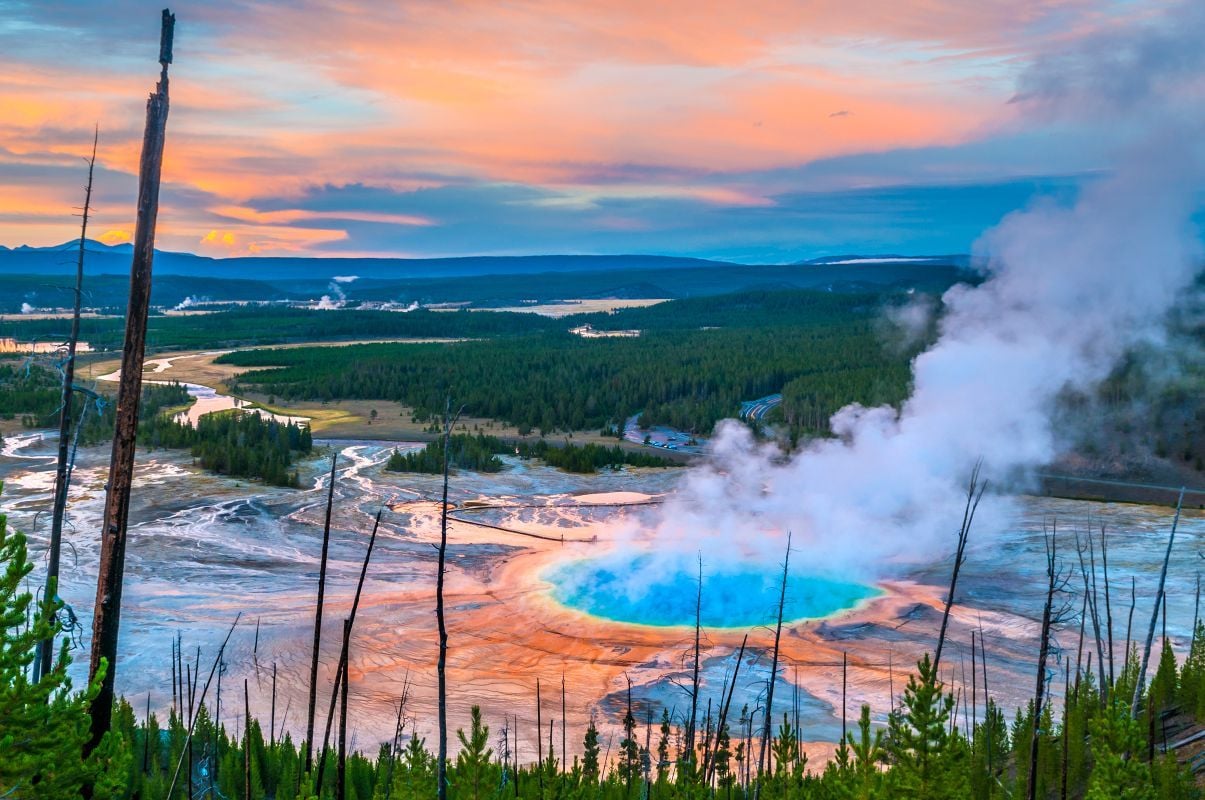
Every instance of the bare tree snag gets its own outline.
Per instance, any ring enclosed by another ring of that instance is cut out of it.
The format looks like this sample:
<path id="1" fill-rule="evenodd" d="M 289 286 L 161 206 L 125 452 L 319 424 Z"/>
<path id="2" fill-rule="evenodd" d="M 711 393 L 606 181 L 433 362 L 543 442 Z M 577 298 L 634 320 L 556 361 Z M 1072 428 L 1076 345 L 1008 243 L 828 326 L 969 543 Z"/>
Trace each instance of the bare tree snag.
<path id="1" fill-rule="evenodd" d="M 1138 676 L 1135 686 L 1131 707 L 1131 716 L 1136 719 L 1145 685 L 1146 674 L 1156 626 L 1160 613 L 1169 562 L 1181 513 L 1185 489 L 1181 488 L 1180 493 L 1160 575 L 1158 588 L 1154 601 L 1154 605 Z"/>
<path id="2" fill-rule="evenodd" d="M 979 478 L 982 462 L 978 462 L 973 469 L 968 486 L 963 520 L 958 533 L 956 550 L 949 591 L 947 595 L 937 643 L 933 660 L 933 668 L 935 675 L 939 665 L 947 630 L 951 608 L 954 600 L 957 581 L 961 567 L 965 560 L 965 551 L 971 527 L 978 505 L 987 486 L 987 481 L 980 482 Z"/>
<path id="3" fill-rule="evenodd" d="M 376 517 L 357 584 L 349 616 L 345 622 L 349 633 L 343 640 L 326 720 L 322 746 L 319 752 L 316 786 L 322 785 L 331 732 L 341 686 L 347 679 L 350 633 L 355 620 L 369 563 L 373 552 L 381 518 L 385 509 L 383 504 Z"/>
<path id="4" fill-rule="evenodd" d="M 244 778 L 244 798 L 251 798 L 251 763 L 250 759 L 251 749 L 251 742 L 250 729 L 251 719 L 249 705 L 249 697 L 248 680 L 244 677 L 244 739 L 243 756 Z"/>
<path id="5" fill-rule="evenodd" d="M 1047 540 L 1047 564 L 1048 584 L 1042 619 L 1032 721 L 1027 788 L 1027 800 L 1036 800 L 1037 794 L 1039 745 L 1043 704 L 1046 693 L 1046 668 L 1049 651 L 1051 627 L 1062 614 L 1054 609 L 1055 594 L 1060 590 L 1062 578 L 1057 567 L 1056 557 L 1057 549 L 1057 530 L 1053 530 Z"/>
<path id="6" fill-rule="evenodd" d="M 236 617 L 216 655 L 208 677 L 201 694 L 199 704 L 203 705 L 210 684 L 221 660 L 230 637 L 241 618 L 241 612 Z M 170 785 L 165 797 L 174 797 L 175 788 L 179 778 L 181 768 L 188 752 L 187 748 L 183 748 L 176 765 Z M 186 744 L 191 744 L 195 719 L 194 717 L 189 723 L 186 736 Z M 188 784 L 190 793 L 192 783 L 190 774 Z M 193 688 L 193 694 L 195 694 L 195 681 L 191 681 Z M 190 759 L 190 772 L 191 774 L 191 757 Z"/>
<path id="7" fill-rule="evenodd" d="M 773 698 L 777 675 L 782 626 L 789 569 L 789 561 L 791 546 L 791 533 L 788 532 L 787 548 L 784 560 L 778 609 L 771 669 L 767 691 L 767 700 L 764 718 L 764 726 L 758 761 L 758 782 L 755 788 L 755 799 L 760 797 L 761 782 L 760 777 L 764 772 L 767 748 L 772 736 L 773 712 Z"/>
<path id="8" fill-rule="evenodd" d="M 700 674 L 701 603 L 702 591 L 702 560 L 701 552 L 698 556 L 698 570 L 696 604 L 695 633 L 694 637 L 691 694 L 691 708 L 689 722 L 686 731 L 686 757 L 693 765 L 695 758 L 695 745 Z"/>
<path id="9" fill-rule="evenodd" d="M 723 730 L 727 722 L 728 714 L 744 655 L 748 639 L 748 633 L 743 638 L 726 696 L 723 700 L 718 721 L 717 733 Z M 708 766 L 708 783 L 715 768 L 714 758 Z"/>
<path id="10" fill-rule="evenodd" d="M 341 686 L 340 697 L 338 751 L 336 770 L 336 781 L 335 794 L 336 800 L 344 800 L 346 789 L 347 718 L 348 704 L 348 686 L 349 682 L 345 673 Z M 345 619 L 343 627 L 343 643 L 342 647 L 345 659 L 349 650 L 352 624 L 352 619 Z"/>
<path id="11" fill-rule="evenodd" d="M 308 700 L 305 769 L 306 773 L 313 772 L 313 745 L 317 690 L 317 686 L 326 575 L 327 568 L 333 499 L 338 453 L 332 454 L 320 563 L 313 638 Z"/>
<path id="12" fill-rule="evenodd" d="M 88 178 L 86 186 L 79 243 L 71 329 L 63 371 L 57 460 L 53 499 L 52 518 L 44 599 L 49 613 L 53 613 L 56 596 L 60 565 L 62 530 L 68 491 L 68 478 L 70 458 L 70 436 L 72 415 L 74 370 L 80 327 L 86 234 L 89 217 L 98 139 L 98 127 L 94 132 L 93 148 L 88 164 Z M 53 655 L 53 635 L 40 642 L 34 666 L 34 682 L 52 669 Z"/>
<path id="13" fill-rule="evenodd" d="M 1108 566 L 1106 526 L 1101 525 L 1101 546 L 1105 601 L 1107 643 L 1108 651 L 1108 675 L 1110 687 L 1114 686 L 1115 678 L 1114 629 L 1111 608 L 1110 583 Z"/>
<path id="14" fill-rule="evenodd" d="M 446 678 L 447 644 L 448 640 L 445 615 L 444 595 L 447 542 L 448 512 L 449 460 L 451 433 L 464 408 L 461 408 L 453 418 L 450 413 L 451 401 L 449 396 L 445 405 L 443 439 L 443 480 L 441 510 L 441 534 L 438 555 L 436 590 L 436 611 L 438 631 L 438 652 L 437 671 L 438 693 L 438 725 L 439 745 L 437 771 L 437 800 L 447 800 L 447 695 Z M 540 739 L 540 731 L 537 730 L 537 743 Z"/>
<path id="15" fill-rule="evenodd" d="M 168 67 L 172 60 L 172 45 L 175 17 L 165 8 L 162 13 L 159 61 L 162 69 L 156 91 L 149 96 L 141 158 L 133 257 L 111 459 L 104 511 L 89 669 L 89 682 L 103 673 L 101 687 L 91 703 L 91 737 L 85 749 L 90 754 L 110 728 L 113 707 L 128 517 L 132 484 L 146 338 L 161 171 L 169 106 Z"/>

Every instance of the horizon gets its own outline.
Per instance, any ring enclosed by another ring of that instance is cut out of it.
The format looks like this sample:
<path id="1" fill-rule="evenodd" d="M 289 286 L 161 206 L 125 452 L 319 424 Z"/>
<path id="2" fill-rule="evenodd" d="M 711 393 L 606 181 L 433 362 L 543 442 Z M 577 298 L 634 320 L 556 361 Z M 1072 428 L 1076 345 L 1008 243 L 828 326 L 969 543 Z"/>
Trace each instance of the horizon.
<path id="1" fill-rule="evenodd" d="M 998 2 L 971 9 L 953 3 L 886 13 L 872 0 L 863 8 L 797 7 L 762 0 L 736 12 L 720 4 L 706 13 L 602 3 L 573 9 L 548 2 L 520 9 L 430 4 L 383 10 L 360 4 L 263 4 L 246 10 L 229 1 L 181 7 L 159 229 L 161 249 L 207 256 L 441 258 L 551 254 L 652 254 L 771 265 L 849 253 L 974 253 L 982 233 L 1039 198 L 1067 204 L 1148 132 L 1144 119 L 1101 127 L 1099 111 L 1061 81 L 1110 42 L 1137 29 L 1171 42 L 1195 13 L 1188 3 L 1036 3 L 1025 16 Z M 94 120 L 100 137 L 91 237 L 113 245 L 131 237 L 143 100 L 154 83 L 159 3 L 129 0 L 118 15 L 133 23 L 112 29 L 113 13 L 74 3 L 11 3 L 0 26 L 0 103 L 14 111 L 0 122 L 0 244 L 52 246 L 71 238 Z M 1148 54 L 1120 48 L 1116 70 L 1144 74 Z M 1158 87 L 1163 95 L 1192 96 L 1191 63 L 1181 84 Z"/>
<path id="2" fill-rule="evenodd" d="M 237 254 L 213 255 L 187 250 L 170 250 L 155 246 L 155 253 L 220 261 L 254 258 L 275 259 L 396 260 L 403 261 L 419 261 L 564 258 L 601 259 L 657 259 L 708 262 L 741 266 L 811 266 L 832 263 L 843 265 L 839 259 L 857 259 L 859 263 L 882 263 L 896 260 L 920 262 L 972 258 L 970 253 L 951 252 L 947 253 L 858 252 L 834 253 L 791 261 L 772 262 L 764 261 L 742 261 L 702 256 L 684 256 L 654 252 L 627 252 L 605 253 L 579 252 L 539 252 L 504 254 L 490 254 L 472 253 L 457 255 L 365 255 L 333 253 L 329 254 Z M 11 245 L 0 243 L 0 253 L 69 251 L 78 248 L 79 236 L 57 243 L 39 246 L 26 243 Z M 99 251 L 85 247 L 86 252 L 105 252 L 132 253 L 132 242 L 108 243 L 90 236 L 86 240 L 89 245 L 97 245 L 105 250 Z M 859 266 L 853 262 L 849 266 Z"/>

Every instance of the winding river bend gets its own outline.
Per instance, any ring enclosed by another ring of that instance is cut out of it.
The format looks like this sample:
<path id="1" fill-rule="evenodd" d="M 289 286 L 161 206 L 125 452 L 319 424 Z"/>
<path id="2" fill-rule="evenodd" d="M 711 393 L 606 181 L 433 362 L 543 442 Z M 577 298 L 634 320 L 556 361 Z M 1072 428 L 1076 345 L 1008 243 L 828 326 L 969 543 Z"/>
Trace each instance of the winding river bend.
<path id="1" fill-rule="evenodd" d="M 174 419 L 178 422 L 188 424 L 195 428 L 200 418 L 207 414 L 224 411 L 239 409 L 258 414 L 267 419 L 273 419 L 283 424 L 308 424 L 308 418 L 300 416 L 289 416 L 272 413 L 240 398 L 220 393 L 215 388 L 195 383 L 179 382 L 194 400 L 193 404 L 188 409 L 177 414 Z M 227 351 L 215 351 L 178 357 L 147 359 L 144 375 L 164 374 L 173 366 L 173 362 L 183 359 L 217 355 Z M 100 376 L 96 380 L 115 382 L 120 379 L 121 371 L 117 370 Z M 144 383 L 167 385 L 174 381 L 147 379 Z"/>

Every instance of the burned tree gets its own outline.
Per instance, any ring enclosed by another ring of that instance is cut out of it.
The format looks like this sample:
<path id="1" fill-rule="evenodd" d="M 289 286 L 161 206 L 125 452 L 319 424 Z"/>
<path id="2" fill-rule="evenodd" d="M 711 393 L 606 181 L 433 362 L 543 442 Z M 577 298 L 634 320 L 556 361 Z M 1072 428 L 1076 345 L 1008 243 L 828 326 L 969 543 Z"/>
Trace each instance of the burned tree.
<path id="1" fill-rule="evenodd" d="M 440 513 L 440 543 L 438 549 L 438 559 L 436 589 L 436 610 L 439 646 L 437 668 L 438 694 L 438 716 L 439 746 L 437 772 L 437 800 L 447 800 L 447 702 L 446 671 L 448 635 L 446 626 L 444 596 L 448 516 L 449 464 L 450 441 L 451 433 L 463 410 L 458 410 L 455 416 L 451 415 L 451 399 L 447 398 L 445 406 L 443 433 L 442 498 Z"/>
<path id="2" fill-rule="evenodd" d="M 48 609 L 53 609 L 57 591 L 60 563 L 62 531 L 69 484 L 70 446 L 75 364 L 80 329 L 86 234 L 89 218 L 99 130 L 95 129 L 91 156 L 88 162 L 88 177 L 86 186 L 76 267 L 76 277 L 71 328 L 62 370 L 62 386 L 56 471 L 53 495 L 52 517 L 44 598 Z M 53 636 L 40 642 L 34 669 L 34 680 L 52 669 L 53 651 Z"/>
<path id="3" fill-rule="evenodd" d="M 778 667 L 780 645 L 789 568 L 789 561 L 791 546 L 791 535 L 788 531 L 787 547 L 783 567 L 775 633 L 771 670 L 768 681 L 766 708 L 764 714 L 764 726 L 758 761 L 758 770 L 759 780 L 755 792 L 755 797 L 760 797 L 760 775 L 764 773 L 767 748 L 772 736 L 773 714 L 773 699 Z"/>
<path id="4" fill-rule="evenodd" d="M 1137 718 L 1141 698 L 1145 685 L 1145 681 L 1156 625 L 1159 617 L 1164 595 L 1167 572 L 1181 513 L 1185 490 L 1181 488 L 1175 514 L 1171 529 L 1159 579 L 1158 589 L 1155 596 L 1153 610 L 1131 704 L 1131 716 Z"/>
<path id="5" fill-rule="evenodd" d="M 1050 534 L 1046 537 L 1047 569 L 1047 588 L 1041 627 L 1035 693 L 1034 697 L 1029 760 L 1028 800 L 1036 800 L 1037 794 L 1039 746 L 1043 704 L 1046 694 L 1046 674 L 1052 626 L 1064 622 L 1070 609 L 1065 605 L 1059 608 L 1055 607 L 1056 596 L 1066 590 L 1067 578 L 1064 572 L 1059 569 L 1057 562 L 1057 529 L 1052 527 Z"/>
<path id="6" fill-rule="evenodd" d="M 102 684 L 91 705 L 91 737 L 86 749 L 91 753 L 111 726 L 128 519 L 132 484 L 150 298 L 155 231 L 168 109 L 168 66 L 172 61 L 172 47 L 175 17 L 166 9 L 162 12 L 159 62 L 162 69 L 156 91 L 149 96 L 141 158 L 134 247 L 112 450 L 103 522 L 89 670 L 90 683 L 103 673 Z"/>
<path id="7" fill-rule="evenodd" d="M 337 453 L 332 455 L 321 553 L 314 627 L 308 701 L 305 766 L 305 772 L 311 772 L 313 767 L 313 752 L 314 722 L 316 707 L 318 673 L 325 588 L 334 488 L 336 475 Z"/>
<path id="8" fill-rule="evenodd" d="M 965 551 L 975 513 L 987 485 L 986 481 L 980 482 L 979 478 L 982 462 L 978 462 L 973 469 L 968 485 L 962 523 L 958 532 L 957 543 L 949 591 L 947 595 L 941 624 L 932 665 L 935 674 L 937 674 L 946 634 L 951 610 L 954 600 L 957 582 L 961 567 L 965 560 Z"/>
<path id="9" fill-rule="evenodd" d="M 686 733 L 685 757 L 692 766 L 695 760 L 695 745 L 700 677 L 701 606 L 702 596 L 703 572 L 701 552 L 698 557 L 698 569 L 692 671 L 691 686 L 691 704 L 690 715 Z"/>

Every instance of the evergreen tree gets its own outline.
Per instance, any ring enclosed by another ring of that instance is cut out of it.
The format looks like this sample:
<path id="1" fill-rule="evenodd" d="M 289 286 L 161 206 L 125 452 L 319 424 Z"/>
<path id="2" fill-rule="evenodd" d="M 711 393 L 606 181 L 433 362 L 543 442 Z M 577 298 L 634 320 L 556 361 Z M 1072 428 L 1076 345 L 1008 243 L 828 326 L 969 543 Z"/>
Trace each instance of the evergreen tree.
<path id="1" fill-rule="evenodd" d="M 600 754 L 599 734 L 592 714 L 583 742 L 583 760 L 582 764 L 583 780 L 588 784 L 594 784 L 599 780 L 600 768 L 599 758 Z"/>
<path id="2" fill-rule="evenodd" d="M 1116 692 L 1104 711 L 1091 724 L 1091 744 L 1094 766 L 1089 780 L 1086 800 L 1154 800 L 1157 796 L 1151 782 L 1150 765 L 1135 756 L 1146 748 L 1140 724 L 1131 717 L 1127 705 L 1118 701 Z"/>
<path id="3" fill-rule="evenodd" d="M 893 715 L 889 721 L 887 748 L 894 763 L 893 777 L 895 797 L 934 800 L 963 798 L 968 794 L 969 785 L 965 745 L 957 731 L 951 733 L 948 725 L 953 706 L 953 696 L 942 692 L 942 686 L 927 652 L 918 664 L 918 674 L 910 677 L 904 694 L 903 713 Z"/>
<path id="4" fill-rule="evenodd" d="M 25 537 L 20 532 L 8 530 L 6 516 L 0 513 L 0 796 L 36 800 L 65 800 L 79 796 L 81 787 L 99 774 L 106 778 L 98 788 L 102 797 L 126 776 L 127 765 L 117 735 L 109 735 L 90 761 L 83 756 L 83 749 L 90 736 L 88 707 L 99 688 L 101 673 L 83 692 L 73 692 L 68 672 L 68 642 L 64 639 L 53 667 L 34 683 L 29 674 L 38 642 L 63 633 L 57 617 L 63 603 L 53 596 L 35 610 L 32 595 L 20 586 L 34 565 L 29 561 Z"/>
<path id="5" fill-rule="evenodd" d="M 470 731 L 467 737 L 463 729 L 457 729 L 457 736 L 462 747 L 457 757 L 455 769 L 456 782 L 459 786 L 458 796 L 481 800 L 487 777 L 490 770 L 493 751 L 488 746 L 489 727 L 483 724 L 480 707 L 475 705 L 471 708 Z"/>

